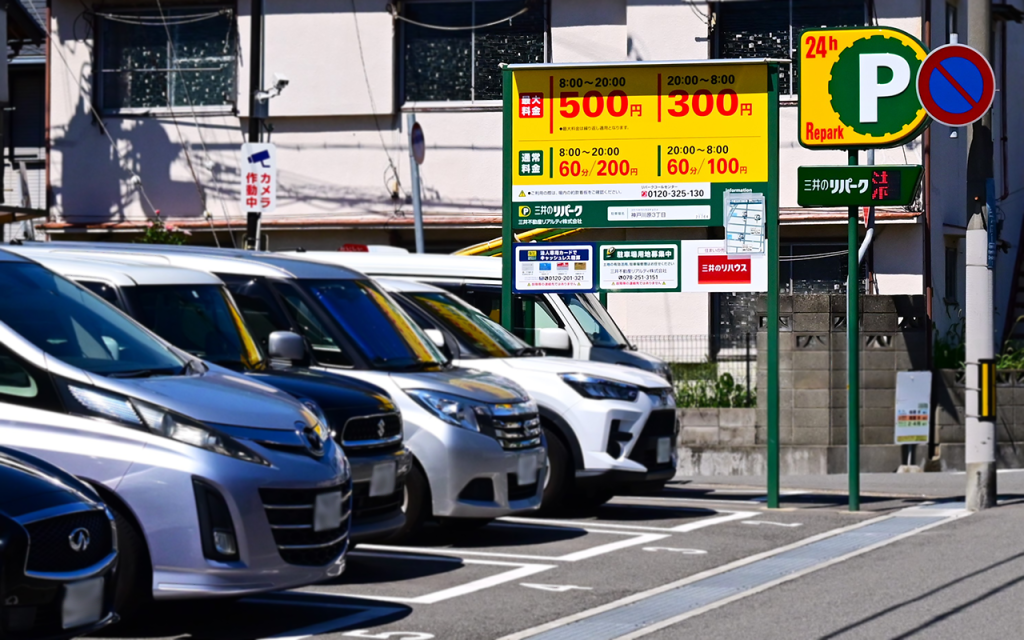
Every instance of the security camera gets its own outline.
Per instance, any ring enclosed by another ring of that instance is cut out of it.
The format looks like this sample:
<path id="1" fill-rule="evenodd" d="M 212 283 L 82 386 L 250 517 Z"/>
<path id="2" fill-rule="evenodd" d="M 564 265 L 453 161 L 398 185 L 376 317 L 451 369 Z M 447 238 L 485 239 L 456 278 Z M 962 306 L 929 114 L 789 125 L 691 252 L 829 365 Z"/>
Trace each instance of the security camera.
<path id="1" fill-rule="evenodd" d="M 279 94 L 290 82 L 288 77 L 281 73 L 275 73 L 274 75 L 275 83 L 274 88 Z"/>

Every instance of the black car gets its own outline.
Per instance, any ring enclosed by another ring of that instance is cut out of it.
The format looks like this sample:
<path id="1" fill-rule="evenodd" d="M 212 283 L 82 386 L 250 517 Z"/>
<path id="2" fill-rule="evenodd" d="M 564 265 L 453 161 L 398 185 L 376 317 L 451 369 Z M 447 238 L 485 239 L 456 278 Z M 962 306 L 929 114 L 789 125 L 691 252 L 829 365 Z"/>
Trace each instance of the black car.
<path id="1" fill-rule="evenodd" d="M 90 633 L 115 621 L 118 617 L 112 612 L 117 550 L 113 516 L 93 490 L 69 474 L 36 458 L 0 447 L 0 637 L 22 640 L 70 638 Z"/>

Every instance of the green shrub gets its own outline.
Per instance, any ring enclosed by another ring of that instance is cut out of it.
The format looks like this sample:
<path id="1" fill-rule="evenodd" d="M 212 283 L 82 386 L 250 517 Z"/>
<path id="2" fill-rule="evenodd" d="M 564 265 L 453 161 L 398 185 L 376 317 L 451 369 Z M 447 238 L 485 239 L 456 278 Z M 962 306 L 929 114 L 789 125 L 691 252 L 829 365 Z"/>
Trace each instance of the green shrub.
<path id="1" fill-rule="evenodd" d="M 685 364 L 677 363 L 672 365 L 676 390 L 677 406 L 684 408 L 744 408 L 756 406 L 756 394 L 747 391 L 745 385 L 737 384 L 729 372 L 718 375 L 715 363 Z"/>

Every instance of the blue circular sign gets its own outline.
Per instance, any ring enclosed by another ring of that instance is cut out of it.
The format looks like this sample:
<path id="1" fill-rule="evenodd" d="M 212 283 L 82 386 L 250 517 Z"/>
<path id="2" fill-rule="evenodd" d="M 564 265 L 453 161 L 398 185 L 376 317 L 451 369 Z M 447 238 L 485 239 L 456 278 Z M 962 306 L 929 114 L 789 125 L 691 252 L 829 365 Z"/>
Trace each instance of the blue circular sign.
<path id="1" fill-rule="evenodd" d="M 979 52 L 965 45 L 953 44 L 940 47 L 931 52 L 919 68 L 917 80 L 918 96 L 927 113 L 937 122 L 951 126 L 964 126 L 981 118 L 991 106 L 994 97 L 995 85 L 994 74 L 988 62 Z"/>

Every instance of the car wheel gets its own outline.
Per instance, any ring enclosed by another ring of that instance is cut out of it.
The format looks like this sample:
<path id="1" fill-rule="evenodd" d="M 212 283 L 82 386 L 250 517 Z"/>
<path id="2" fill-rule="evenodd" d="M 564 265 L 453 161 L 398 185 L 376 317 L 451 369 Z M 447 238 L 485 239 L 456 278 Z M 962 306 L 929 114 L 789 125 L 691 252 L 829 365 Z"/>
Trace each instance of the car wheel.
<path id="1" fill-rule="evenodd" d="M 539 513 L 549 515 L 558 511 L 562 505 L 571 481 L 571 466 L 568 452 L 565 446 L 559 438 L 553 431 L 545 427 L 544 432 L 547 445 L 547 472 L 545 476 L 541 505 Z"/>
<path id="2" fill-rule="evenodd" d="M 432 512 L 432 505 L 428 481 L 425 475 L 417 464 L 414 463 L 405 480 L 402 509 L 406 516 L 406 520 L 403 526 L 384 541 L 391 544 L 403 542 L 416 533 L 422 526 L 424 522 Z"/>
<path id="3" fill-rule="evenodd" d="M 143 537 L 132 521 L 118 509 L 112 506 L 118 542 L 118 557 L 117 580 L 114 597 L 114 609 L 124 619 L 129 620 L 138 615 L 152 600 L 152 572 L 148 555 Z"/>

